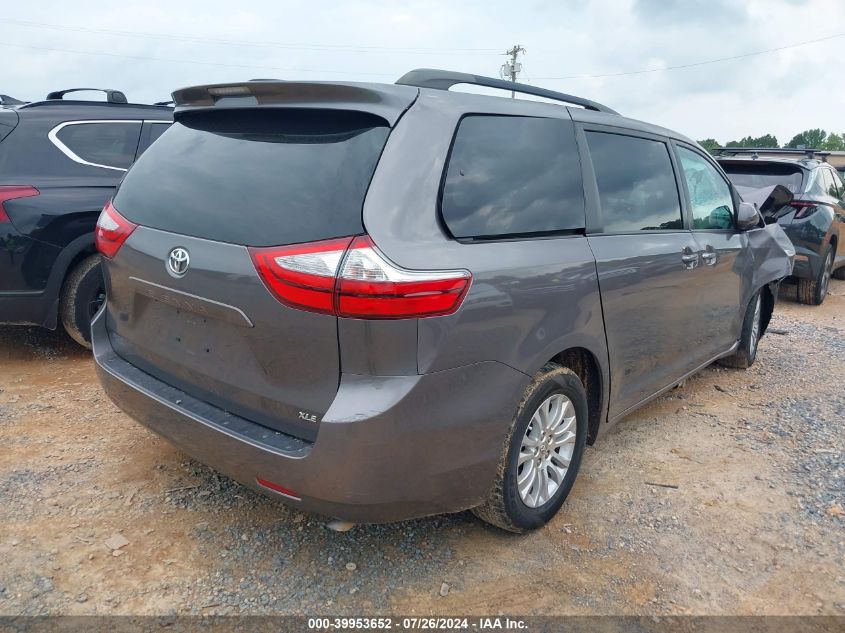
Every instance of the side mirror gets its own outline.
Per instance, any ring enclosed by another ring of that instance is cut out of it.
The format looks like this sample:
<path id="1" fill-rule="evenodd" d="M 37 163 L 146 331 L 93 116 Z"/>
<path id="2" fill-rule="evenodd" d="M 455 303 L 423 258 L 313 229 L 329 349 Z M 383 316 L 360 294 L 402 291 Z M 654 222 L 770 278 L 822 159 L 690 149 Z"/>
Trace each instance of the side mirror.
<path id="1" fill-rule="evenodd" d="M 760 215 L 755 204 L 747 202 L 740 202 L 738 206 L 736 224 L 737 229 L 744 231 L 756 228 L 760 223 Z"/>

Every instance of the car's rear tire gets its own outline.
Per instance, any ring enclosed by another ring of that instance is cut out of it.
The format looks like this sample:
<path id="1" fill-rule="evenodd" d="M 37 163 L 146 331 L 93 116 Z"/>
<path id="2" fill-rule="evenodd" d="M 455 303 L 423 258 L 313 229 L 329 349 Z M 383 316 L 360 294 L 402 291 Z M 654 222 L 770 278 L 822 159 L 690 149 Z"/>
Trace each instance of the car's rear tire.
<path id="1" fill-rule="evenodd" d="M 61 321 L 66 332 L 74 341 L 87 348 L 91 348 L 91 320 L 101 305 L 105 294 L 99 255 L 95 254 L 87 257 L 77 264 L 71 271 L 66 278 L 62 288 L 59 308 Z"/>
<path id="2" fill-rule="evenodd" d="M 718 363 L 728 367 L 746 369 L 755 362 L 759 341 L 762 335 L 762 325 L 763 303 L 762 291 L 758 291 L 752 298 L 747 307 L 743 322 L 738 349 L 733 354 L 719 359 Z"/>
<path id="3" fill-rule="evenodd" d="M 798 301 L 803 304 L 810 305 L 821 305 L 824 300 L 828 290 L 833 264 L 833 250 L 831 246 L 828 246 L 822 258 L 822 265 L 816 279 L 798 279 L 797 292 Z"/>
<path id="4" fill-rule="evenodd" d="M 588 426 L 588 404 L 585 390 L 578 376 L 569 369 L 553 363 L 546 364 L 525 391 L 519 407 L 505 439 L 494 483 L 486 501 L 471 511 L 486 522 L 505 530 L 518 533 L 541 527 L 555 515 L 568 495 L 576 477 L 585 448 Z"/>

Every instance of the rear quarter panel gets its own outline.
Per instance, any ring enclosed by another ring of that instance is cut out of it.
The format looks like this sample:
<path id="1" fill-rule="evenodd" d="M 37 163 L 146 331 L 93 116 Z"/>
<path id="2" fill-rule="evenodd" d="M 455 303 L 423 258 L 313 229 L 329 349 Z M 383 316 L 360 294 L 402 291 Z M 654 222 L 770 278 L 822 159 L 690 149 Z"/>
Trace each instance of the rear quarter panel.
<path id="1" fill-rule="evenodd" d="M 364 207 L 364 225 L 376 244 L 398 265 L 414 269 L 469 269 L 473 275 L 472 286 L 459 312 L 450 316 L 418 320 L 418 372 L 427 373 L 489 360 L 501 362 L 529 375 L 534 374 L 549 360 L 569 347 L 583 347 L 595 356 L 607 386 L 607 354 L 595 263 L 587 241 L 583 236 L 526 239 L 480 243 L 461 243 L 448 237 L 438 219 L 438 204 L 442 175 L 455 130 L 462 115 L 469 113 L 527 115 L 569 119 L 568 110 L 554 105 L 467 95 L 459 99 L 434 91 L 421 91 L 419 99 L 393 130 L 373 179 Z"/>

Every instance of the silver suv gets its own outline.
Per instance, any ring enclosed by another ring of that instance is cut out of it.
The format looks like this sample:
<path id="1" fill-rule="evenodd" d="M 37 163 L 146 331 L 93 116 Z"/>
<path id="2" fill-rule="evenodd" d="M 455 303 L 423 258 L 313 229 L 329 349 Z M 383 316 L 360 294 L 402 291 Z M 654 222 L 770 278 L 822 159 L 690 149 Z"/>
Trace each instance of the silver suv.
<path id="1" fill-rule="evenodd" d="M 101 382 L 118 407 L 192 455 L 255 489 L 309 511 L 360 522 L 384 522 L 467 509 L 501 528 L 520 532 L 543 525 L 557 512 L 574 482 L 584 451 L 611 423 L 716 360 L 738 368 L 751 365 L 772 311 L 778 283 L 791 272 L 793 248 L 777 224 L 764 226 L 754 206 L 740 202 L 719 166 L 695 142 L 668 130 L 622 117 L 605 106 L 577 97 L 466 74 L 418 69 L 392 85 L 261 81 L 187 88 L 175 92 L 175 123 L 132 167 L 100 218 L 96 239 L 103 257 L 108 300 L 93 322 L 93 345 Z M 543 96 L 572 106 L 450 92 L 453 84 L 475 84 Z"/>

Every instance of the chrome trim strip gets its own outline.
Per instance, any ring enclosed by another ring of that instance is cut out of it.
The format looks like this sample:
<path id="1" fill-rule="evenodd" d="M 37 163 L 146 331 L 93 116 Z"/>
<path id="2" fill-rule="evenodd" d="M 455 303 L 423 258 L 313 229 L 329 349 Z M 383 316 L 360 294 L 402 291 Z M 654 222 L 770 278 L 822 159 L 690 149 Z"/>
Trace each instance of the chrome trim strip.
<path id="1" fill-rule="evenodd" d="M 48 132 L 48 138 L 65 156 L 77 163 L 89 166 L 125 172 L 128 169 L 90 162 L 84 159 L 79 156 L 74 152 L 58 138 L 58 134 L 63 128 L 71 125 L 113 123 L 126 124 L 135 124 L 152 123 L 171 124 L 170 121 L 136 119 L 126 120 L 116 119 L 112 120 L 100 119 L 102 120 L 82 120 L 66 121 L 57 125 Z"/>
<path id="2" fill-rule="evenodd" d="M 212 304 L 234 311 L 240 315 L 249 327 L 254 327 L 253 323 L 241 309 L 231 305 L 206 298 L 152 282 L 132 276 L 128 280 L 155 287 L 169 292 Z"/>

